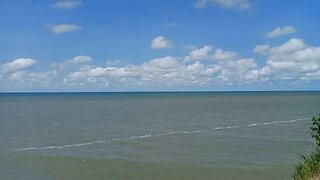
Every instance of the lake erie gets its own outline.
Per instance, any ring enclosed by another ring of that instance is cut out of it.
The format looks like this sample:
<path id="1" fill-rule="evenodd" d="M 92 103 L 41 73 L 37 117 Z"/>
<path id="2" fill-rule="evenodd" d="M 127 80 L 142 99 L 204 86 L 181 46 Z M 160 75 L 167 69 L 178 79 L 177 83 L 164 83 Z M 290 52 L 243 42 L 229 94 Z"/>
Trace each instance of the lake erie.
<path id="1" fill-rule="evenodd" d="M 301 155 L 309 154 L 315 148 L 310 135 L 311 118 L 320 113 L 320 92 L 311 92 L 144 92 L 100 93 L 0 93 L 0 179 L 185 179 L 291 179 L 296 163 L 301 160 Z"/>

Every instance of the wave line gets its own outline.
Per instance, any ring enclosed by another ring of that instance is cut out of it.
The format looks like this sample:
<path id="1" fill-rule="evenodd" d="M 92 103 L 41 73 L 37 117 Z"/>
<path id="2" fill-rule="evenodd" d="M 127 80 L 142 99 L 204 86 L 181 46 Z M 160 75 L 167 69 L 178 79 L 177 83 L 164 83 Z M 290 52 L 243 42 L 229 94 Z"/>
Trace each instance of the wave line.
<path id="1" fill-rule="evenodd" d="M 64 145 L 60 146 L 54 146 L 38 147 L 34 147 L 16 148 L 8 149 L 11 151 L 20 151 L 41 150 L 60 149 L 78 147 L 82 146 L 86 146 L 96 144 L 103 144 L 122 141 L 128 141 L 138 139 L 142 139 L 156 137 L 167 136 L 179 134 L 191 134 L 202 133 L 216 130 L 220 130 L 233 129 L 244 127 L 252 127 L 257 126 L 268 125 L 284 123 L 292 123 L 300 121 L 304 121 L 309 119 L 311 118 L 301 118 L 299 119 L 290 120 L 284 121 L 275 121 L 260 123 L 255 123 L 242 125 L 238 125 L 221 127 L 215 127 L 210 129 L 206 129 L 189 131 L 173 131 L 155 134 L 148 134 L 136 136 L 132 136 L 125 138 L 113 139 L 109 141 L 101 140 L 97 140 L 83 143 L 71 144 Z"/>

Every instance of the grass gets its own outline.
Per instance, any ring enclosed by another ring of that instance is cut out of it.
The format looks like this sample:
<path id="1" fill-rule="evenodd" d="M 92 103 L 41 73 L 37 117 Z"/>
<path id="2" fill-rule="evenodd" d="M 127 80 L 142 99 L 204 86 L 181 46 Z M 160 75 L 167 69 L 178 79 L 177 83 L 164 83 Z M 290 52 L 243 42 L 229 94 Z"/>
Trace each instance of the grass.
<path id="1" fill-rule="evenodd" d="M 293 177 L 296 180 L 310 180 L 314 179 L 318 176 L 320 175 L 320 113 L 317 117 L 313 117 L 312 120 L 312 126 L 311 128 L 312 132 L 311 134 L 314 141 L 316 145 L 316 150 L 311 153 L 310 155 L 306 156 L 302 156 L 303 161 L 298 163 L 296 166 L 296 171 Z"/>

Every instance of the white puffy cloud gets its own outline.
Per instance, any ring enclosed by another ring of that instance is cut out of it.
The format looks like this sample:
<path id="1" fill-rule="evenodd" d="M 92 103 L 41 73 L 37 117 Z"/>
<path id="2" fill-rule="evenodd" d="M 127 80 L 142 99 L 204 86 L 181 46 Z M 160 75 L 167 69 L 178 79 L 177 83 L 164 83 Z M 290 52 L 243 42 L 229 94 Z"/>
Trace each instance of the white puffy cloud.
<path id="1" fill-rule="evenodd" d="M 234 52 L 229 51 L 225 51 L 221 49 L 216 49 L 215 53 L 213 54 L 213 58 L 217 60 L 228 60 L 236 58 L 238 54 Z"/>
<path id="2" fill-rule="evenodd" d="M 278 27 L 271 31 L 267 33 L 266 34 L 267 37 L 269 38 L 273 38 L 284 35 L 289 34 L 295 33 L 296 31 L 294 27 L 290 26 L 286 26 L 282 27 Z"/>
<path id="3" fill-rule="evenodd" d="M 53 82 L 52 80 L 56 77 L 57 73 L 53 71 L 43 72 L 36 72 L 22 71 L 18 71 L 13 73 L 8 77 L 6 86 L 7 85 L 8 86 L 19 88 L 24 88 L 28 87 L 31 88 L 37 87 L 35 88 L 45 87 L 49 87 L 51 88 L 59 84 L 55 84 L 58 82 Z"/>
<path id="4" fill-rule="evenodd" d="M 130 64 L 122 66 L 117 63 L 111 62 L 107 62 L 103 65 L 97 66 L 89 56 L 76 56 L 68 60 L 54 64 L 48 71 L 38 72 L 29 68 L 34 65 L 35 61 L 31 59 L 19 59 L 0 65 L 0 89 L 19 89 L 23 88 L 28 89 L 56 89 L 60 90 L 69 89 L 81 90 L 81 88 L 96 90 L 96 88 L 112 88 L 121 89 L 125 88 L 132 89 L 155 89 L 199 87 L 221 87 L 231 85 L 236 86 L 240 86 L 248 84 L 272 84 L 281 83 L 288 84 L 293 82 L 298 83 L 318 82 L 320 79 L 320 47 L 316 46 L 311 46 L 305 43 L 301 39 L 293 38 L 284 43 L 276 46 L 265 45 L 257 46 L 254 51 L 261 54 L 265 57 L 265 61 L 260 61 L 259 66 L 254 58 L 239 58 L 237 53 L 227 51 L 207 45 L 197 49 L 191 50 L 187 56 L 183 57 L 177 57 L 167 56 L 159 58 L 155 58 L 140 64 Z"/>
<path id="5" fill-rule="evenodd" d="M 53 4 L 53 7 L 59 9 L 65 9 L 65 10 L 69 9 L 73 9 L 82 5 L 82 1 L 80 0 L 59 0 Z"/>
<path id="6" fill-rule="evenodd" d="M 264 45 L 259 45 L 255 46 L 254 50 L 252 50 L 256 53 L 265 54 L 269 51 L 270 48 L 269 45 L 263 44 Z"/>
<path id="7" fill-rule="evenodd" d="M 55 63 L 52 65 L 54 68 L 63 69 L 67 68 L 68 66 L 77 65 L 86 64 L 91 62 L 92 60 L 93 59 L 89 56 L 81 55 L 77 56 L 76 56 L 71 59 L 67 60 L 64 61 L 59 63 Z"/>
<path id="8" fill-rule="evenodd" d="M 286 54 L 302 50 L 307 48 L 308 47 L 303 41 L 303 40 L 295 38 L 292 38 L 287 42 L 281 45 L 274 47 L 270 48 L 270 46 L 268 45 L 258 45 L 254 48 L 254 52 L 264 54 L 274 55 L 278 54 Z"/>
<path id="9" fill-rule="evenodd" d="M 320 70 L 318 71 L 306 73 L 304 77 L 301 77 L 302 80 L 311 81 L 316 80 L 320 80 Z"/>
<path id="10" fill-rule="evenodd" d="M 221 49 L 216 49 L 214 50 L 213 46 L 207 45 L 201 48 L 195 49 L 190 52 L 189 57 L 188 55 L 185 59 L 186 61 L 193 60 L 229 60 L 234 59 L 237 57 L 237 53 L 229 51 L 225 51 Z"/>
<path id="11" fill-rule="evenodd" d="M 69 74 L 68 77 L 72 79 L 76 79 L 91 78 L 99 77 L 105 74 L 106 73 L 106 69 L 100 67 L 97 67 L 93 68 L 89 68 L 81 71 L 75 72 Z"/>
<path id="12" fill-rule="evenodd" d="M 281 45 L 274 47 L 271 48 L 270 46 L 265 44 L 263 45 L 258 45 L 254 48 L 254 52 L 266 55 L 269 54 L 269 55 L 276 54 L 283 54 L 297 51 L 305 49 L 307 46 L 301 39 L 293 38 Z"/>
<path id="13" fill-rule="evenodd" d="M 51 33 L 57 34 L 68 33 L 81 30 L 82 28 L 83 27 L 73 24 L 60 24 L 56 25 L 48 24 L 47 27 L 53 32 Z"/>
<path id="14" fill-rule="evenodd" d="M 86 56 L 80 55 L 82 56 L 76 56 L 72 58 L 71 62 L 76 63 L 88 63 L 92 61 L 92 58 L 90 56 Z"/>
<path id="15" fill-rule="evenodd" d="M 212 59 L 212 53 L 213 47 L 208 45 L 205 46 L 201 48 L 195 49 L 190 52 L 189 56 L 187 56 L 187 60 L 208 60 Z"/>
<path id="16" fill-rule="evenodd" d="M 42 87 L 48 87 L 52 88 L 55 84 L 56 83 L 53 83 L 51 79 L 54 79 L 56 75 L 55 71 L 51 70 L 47 72 L 32 72 L 31 68 L 36 62 L 35 60 L 28 58 L 20 58 L 4 64 L 0 65 L 0 78 L 1 90 L 7 89 L 12 90 L 18 90 L 31 88 L 32 89 L 36 89 Z"/>
<path id="17" fill-rule="evenodd" d="M 304 43 L 302 39 L 293 38 L 281 45 L 273 47 L 263 48 L 262 47 L 263 51 L 257 52 L 266 55 L 266 65 L 255 71 L 250 73 L 254 73 L 256 78 L 265 78 L 277 80 L 305 80 L 309 79 L 311 80 L 320 79 L 318 75 L 320 70 L 320 47 L 316 47 L 310 46 Z"/>
<path id="18" fill-rule="evenodd" d="M 28 69 L 32 67 L 36 62 L 36 60 L 28 58 L 20 58 L 4 64 L 2 65 L 0 65 L 0 73 L 11 73 L 19 71 Z"/>
<path id="19" fill-rule="evenodd" d="M 250 58 L 248 59 L 238 59 L 227 61 L 221 61 L 209 64 L 204 64 L 198 61 L 192 62 L 186 62 L 170 56 L 165 56 L 167 57 L 153 59 L 140 65 L 129 65 L 122 67 L 115 67 L 111 66 L 101 67 L 88 67 L 75 72 L 70 73 L 64 80 L 66 84 L 79 84 L 98 83 L 103 86 L 107 84 L 109 86 L 118 85 L 128 87 L 126 86 L 135 87 L 137 86 L 142 87 L 160 87 L 191 86 L 205 86 L 217 84 L 242 84 L 247 83 L 246 77 L 248 76 L 248 72 L 257 68 L 255 60 Z"/>
<path id="20" fill-rule="evenodd" d="M 164 36 L 159 36 L 155 37 L 152 41 L 151 46 L 152 49 L 164 49 L 173 48 L 173 46 L 171 42 L 172 41 L 167 40 Z"/>
<path id="21" fill-rule="evenodd" d="M 294 52 L 305 49 L 307 46 L 301 39 L 293 38 L 287 42 L 279 46 L 278 46 L 271 48 L 269 53 L 272 54 L 281 54 Z"/>
<path id="22" fill-rule="evenodd" d="M 218 76 L 217 78 L 222 81 L 226 82 L 231 85 L 236 84 L 243 84 L 247 83 L 247 77 L 249 72 L 257 68 L 257 65 L 254 59 L 250 58 L 241 59 L 233 61 L 227 61 L 223 62 L 220 64 L 221 68 L 221 72 Z"/>
<path id="23" fill-rule="evenodd" d="M 178 63 L 176 59 L 170 56 L 169 56 L 162 58 L 158 58 L 154 59 L 149 62 L 148 63 L 149 66 L 152 67 L 163 69 L 167 69 L 174 68 L 178 65 Z"/>
<path id="24" fill-rule="evenodd" d="M 229 9 L 245 10 L 250 8 L 251 7 L 251 3 L 250 0 L 197 0 L 194 4 L 195 7 L 198 8 L 204 8 L 208 6 L 209 5 L 219 6 L 220 8 Z"/>
<path id="25" fill-rule="evenodd" d="M 220 70 L 220 68 L 213 65 L 207 66 L 197 62 L 190 64 L 186 64 L 180 61 L 175 58 L 170 56 L 165 56 L 167 57 L 153 59 L 140 65 L 129 65 L 122 67 L 115 67 L 111 66 L 103 67 L 91 67 L 74 72 L 70 73 L 65 80 L 65 83 L 69 84 L 72 83 L 96 83 L 98 82 L 102 85 L 112 85 L 117 84 L 123 86 L 142 86 L 149 87 L 172 86 L 178 86 L 203 85 L 210 81 L 212 75 Z"/>

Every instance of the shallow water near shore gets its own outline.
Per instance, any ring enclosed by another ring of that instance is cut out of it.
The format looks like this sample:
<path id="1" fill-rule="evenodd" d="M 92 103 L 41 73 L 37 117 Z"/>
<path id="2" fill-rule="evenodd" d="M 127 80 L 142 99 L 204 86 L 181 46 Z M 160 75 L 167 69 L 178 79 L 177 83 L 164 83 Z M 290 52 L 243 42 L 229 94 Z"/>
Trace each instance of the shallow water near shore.
<path id="1" fill-rule="evenodd" d="M 293 172 L 295 163 L 300 160 L 300 155 L 309 153 L 313 148 L 309 128 L 311 124 L 311 117 L 319 113 L 320 101 L 320 92 L 197 92 L 189 93 L 37 93 L 15 94 L 0 94 L 0 138 L 0 179 L 7 179 L 258 179 L 290 179 Z"/>

